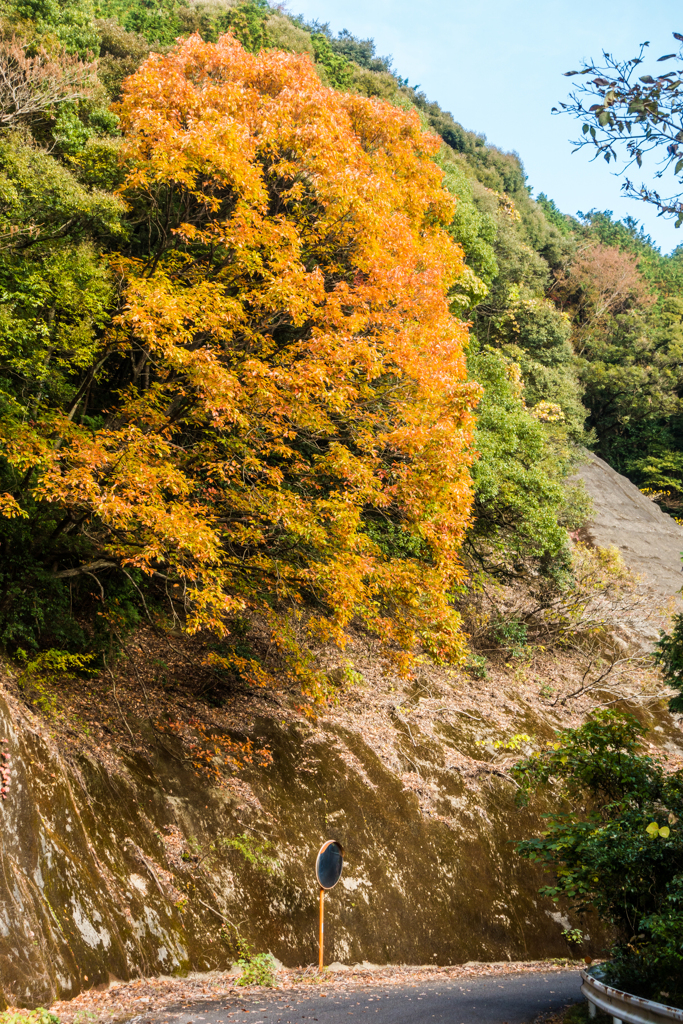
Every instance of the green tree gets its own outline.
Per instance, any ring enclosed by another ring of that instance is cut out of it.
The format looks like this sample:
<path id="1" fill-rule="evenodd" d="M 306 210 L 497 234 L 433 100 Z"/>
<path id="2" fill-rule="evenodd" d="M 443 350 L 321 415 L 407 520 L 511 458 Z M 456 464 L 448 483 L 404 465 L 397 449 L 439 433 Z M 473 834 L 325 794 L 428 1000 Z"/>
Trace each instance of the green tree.
<path id="1" fill-rule="evenodd" d="M 96 357 L 103 327 L 108 323 L 116 301 L 114 282 L 101 253 L 102 245 L 122 242 L 124 204 L 109 192 L 85 186 L 63 163 L 13 133 L 0 140 L 0 287 L 4 299 L 0 311 L 0 411 L 7 435 L 10 425 L 34 421 L 59 408 L 69 414 L 80 380 L 88 380 L 89 405 L 98 386 L 99 369 Z M 76 642 L 82 633 L 71 615 L 74 595 L 52 574 L 47 547 L 68 557 L 83 550 L 83 540 L 58 527 L 63 516 L 33 499 L 31 475 L 18 472 L 2 460 L 0 464 L 0 490 L 24 501 L 26 515 L 0 519 L 0 642 L 5 646 L 39 646 L 41 638 L 55 646 Z M 87 418 L 89 408 L 81 406 L 79 416 Z"/>
<path id="2" fill-rule="evenodd" d="M 567 529 L 576 529 L 584 521 L 588 502 L 583 495 L 565 487 L 562 482 L 573 462 L 574 450 L 568 439 L 561 411 L 556 407 L 555 414 L 526 408 L 524 383 L 519 365 L 491 347 L 469 355 L 470 374 L 484 386 L 484 394 L 479 406 L 475 443 L 479 457 L 472 470 L 475 490 L 474 519 L 465 547 L 473 561 L 487 573 L 504 580 L 527 576 L 530 570 L 551 576 L 567 569 L 569 561 Z"/>
<path id="3" fill-rule="evenodd" d="M 353 74 L 353 68 L 347 57 L 335 50 L 326 34 L 318 32 L 311 35 L 316 64 L 322 71 L 327 83 L 334 88 L 344 90 L 350 87 Z"/>
<path id="4" fill-rule="evenodd" d="M 56 43 L 70 53 L 77 53 L 82 56 L 97 55 L 99 41 L 93 18 L 94 12 L 92 0 L 5 0 L 0 6 L 0 13 L 23 34 L 29 33 L 38 43 L 45 44 Z"/>

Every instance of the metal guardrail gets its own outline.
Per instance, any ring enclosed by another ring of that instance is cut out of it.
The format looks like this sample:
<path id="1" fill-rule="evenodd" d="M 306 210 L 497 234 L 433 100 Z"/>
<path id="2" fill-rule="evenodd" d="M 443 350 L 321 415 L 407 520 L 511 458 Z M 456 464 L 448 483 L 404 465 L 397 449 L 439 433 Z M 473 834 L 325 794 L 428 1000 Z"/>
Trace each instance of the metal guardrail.
<path id="1" fill-rule="evenodd" d="M 638 997 L 612 987 L 601 981 L 588 970 L 580 970 L 583 981 L 581 991 L 588 1001 L 590 1016 L 595 1016 L 598 1009 L 611 1016 L 614 1024 L 664 1024 L 669 1021 L 683 1022 L 683 1010 Z"/>

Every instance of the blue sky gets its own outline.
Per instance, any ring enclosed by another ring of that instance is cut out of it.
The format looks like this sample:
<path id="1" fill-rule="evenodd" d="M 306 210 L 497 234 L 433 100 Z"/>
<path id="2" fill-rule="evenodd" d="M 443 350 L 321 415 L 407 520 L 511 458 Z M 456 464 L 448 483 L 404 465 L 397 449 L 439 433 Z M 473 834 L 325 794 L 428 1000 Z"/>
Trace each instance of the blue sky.
<path id="1" fill-rule="evenodd" d="M 545 191 L 565 213 L 610 208 L 619 218 L 629 214 L 639 219 L 665 253 L 683 241 L 683 231 L 657 217 L 646 205 L 622 198 L 619 181 L 602 159 L 591 164 L 586 150 L 573 154 L 569 139 L 578 137 L 580 126 L 568 117 L 551 116 L 550 109 L 565 97 L 573 80 L 562 77 L 562 72 L 578 68 L 582 58 L 599 58 L 603 49 L 619 57 L 634 56 L 641 41 L 650 40 L 651 61 L 678 48 L 670 33 L 683 31 L 683 4 L 678 0 L 572 0 L 452 0 L 344 0 L 288 0 L 288 12 L 328 23 L 334 32 L 346 28 L 359 37 L 374 37 L 379 55 L 392 54 L 395 69 L 453 115 L 465 128 L 485 134 L 490 144 L 520 153 L 534 194 Z"/>

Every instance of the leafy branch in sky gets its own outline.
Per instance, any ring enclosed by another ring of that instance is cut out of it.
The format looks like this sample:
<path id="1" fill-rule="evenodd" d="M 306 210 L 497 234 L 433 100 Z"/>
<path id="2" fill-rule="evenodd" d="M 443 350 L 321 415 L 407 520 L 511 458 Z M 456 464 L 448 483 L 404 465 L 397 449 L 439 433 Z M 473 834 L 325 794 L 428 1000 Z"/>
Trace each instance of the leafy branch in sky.
<path id="1" fill-rule="evenodd" d="M 645 154 L 654 153 L 660 157 L 656 178 L 660 179 L 671 170 L 680 189 L 665 197 L 647 184 L 635 185 L 628 177 L 622 187 L 627 196 L 653 204 L 662 216 L 675 217 L 677 228 L 683 221 L 683 64 L 683 50 L 658 57 L 658 63 L 677 62 L 673 69 L 657 75 L 639 74 L 649 42 L 641 45 L 637 56 L 622 61 L 603 51 L 603 65 L 586 62 L 580 70 L 566 72 L 567 77 L 580 76 L 586 79 L 569 97 L 569 101 L 552 110 L 556 113 L 566 112 L 582 121 L 582 136 L 574 142 L 577 148 L 595 148 L 595 158 L 602 156 L 609 164 L 623 155 L 626 160 L 624 172 L 635 165 L 641 169 Z M 672 33 L 677 42 L 683 42 L 683 34 Z"/>

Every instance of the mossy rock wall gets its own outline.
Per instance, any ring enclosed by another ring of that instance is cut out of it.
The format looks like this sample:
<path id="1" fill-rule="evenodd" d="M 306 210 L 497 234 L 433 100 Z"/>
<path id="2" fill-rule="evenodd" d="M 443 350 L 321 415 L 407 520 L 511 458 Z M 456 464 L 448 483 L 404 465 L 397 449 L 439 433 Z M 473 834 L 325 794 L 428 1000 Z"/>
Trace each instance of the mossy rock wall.
<path id="1" fill-rule="evenodd" d="M 11 700 L 0 699 L 0 734 L 11 765 L 10 790 L 0 806 L 0 972 L 2 996 L 9 1004 L 32 1006 L 75 995 L 85 987 L 143 974 L 167 974 L 226 967 L 236 955 L 232 922 L 258 950 L 270 950 L 288 966 L 316 962 L 318 893 L 312 870 L 321 841 L 336 837 L 348 853 L 343 878 L 326 902 L 326 960 L 447 964 L 466 961 L 561 957 L 570 953 L 557 912 L 537 896 L 539 873 L 515 855 L 513 841 L 539 826 L 529 813 L 516 808 L 511 784 L 492 775 L 486 784 L 468 787 L 456 772 L 445 770 L 438 743 L 419 752 L 438 812 L 425 814 L 415 793 L 407 789 L 356 732 L 333 725 L 282 724 L 266 718 L 255 721 L 251 738 L 269 744 L 274 759 L 269 767 L 243 770 L 232 789 L 207 787 L 173 745 L 150 732 L 148 755 L 94 758 L 60 752 L 44 725 L 30 720 Z M 218 839 L 238 835 L 269 838 L 277 866 L 270 872 Z"/>

